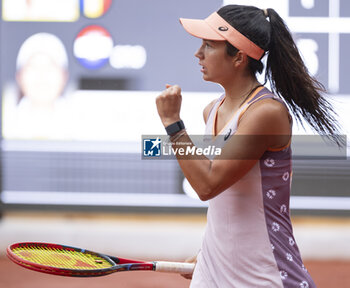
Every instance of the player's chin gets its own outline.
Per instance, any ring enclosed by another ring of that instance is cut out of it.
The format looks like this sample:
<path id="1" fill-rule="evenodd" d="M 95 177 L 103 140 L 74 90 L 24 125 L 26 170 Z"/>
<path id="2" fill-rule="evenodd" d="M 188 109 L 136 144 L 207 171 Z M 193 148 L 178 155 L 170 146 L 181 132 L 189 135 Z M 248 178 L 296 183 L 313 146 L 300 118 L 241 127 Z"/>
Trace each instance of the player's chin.
<path id="1" fill-rule="evenodd" d="M 203 78 L 202 79 L 207 82 L 217 83 L 220 84 L 219 82 L 212 77 L 210 77 L 207 75 L 203 75 Z"/>
<path id="2" fill-rule="evenodd" d="M 220 83 L 218 82 L 219 78 L 212 74 L 207 73 L 203 73 L 202 78 L 205 81 L 217 83 Z"/>
<path id="3" fill-rule="evenodd" d="M 212 81 L 210 76 L 207 74 L 203 73 L 203 77 L 202 75 L 203 80 L 208 81 Z"/>

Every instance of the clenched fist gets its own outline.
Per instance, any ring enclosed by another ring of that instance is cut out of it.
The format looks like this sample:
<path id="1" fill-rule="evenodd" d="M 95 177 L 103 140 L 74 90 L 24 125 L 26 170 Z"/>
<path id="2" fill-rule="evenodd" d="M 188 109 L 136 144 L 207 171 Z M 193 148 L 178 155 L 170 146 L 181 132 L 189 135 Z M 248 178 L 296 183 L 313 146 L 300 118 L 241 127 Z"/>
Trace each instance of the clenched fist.
<path id="1" fill-rule="evenodd" d="M 166 84 L 166 89 L 156 98 L 156 102 L 158 113 L 165 128 L 166 127 L 180 120 L 180 112 L 182 99 L 181 92 L 181 88 L 177 85 L 170 85 Z"/>

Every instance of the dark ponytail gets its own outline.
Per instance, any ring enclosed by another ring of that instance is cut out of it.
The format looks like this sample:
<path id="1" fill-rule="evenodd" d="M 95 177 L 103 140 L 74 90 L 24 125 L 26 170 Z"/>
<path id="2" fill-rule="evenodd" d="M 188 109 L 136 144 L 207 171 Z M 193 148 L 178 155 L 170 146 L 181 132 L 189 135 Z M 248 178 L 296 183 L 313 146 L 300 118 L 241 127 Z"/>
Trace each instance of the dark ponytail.
<path id="1" fill-rule="evenodd" d="M 284 98 L 293 113 L 300 122 L 302 117 L 320 134 L 330 136 L 338 143 L 338 125 L 335 118 L 336 114 L 331 105 L 322 95 L 326 90 L 322 84 L 309 74 L 289 30 L 282 19 L 274 9 L 267 9 L 269 19 L 271 26 L 271 35 L 265 75 L 266 79 L 270 81 L 273 92 L 278 95 Z"/>
<path id="2" fill-rule="evenodd" d="M 335 118 L 336 114 L 331 105 L 324 97 L 325 89 L 323 85 L 308 73 L 308 71 L 302 59 L 290 32 L 282 19 L 275 10 L 271 9 L 263 10 L 252 6 L 232 5 L 227 5 L 218 10 L 218 14 L 228 22 L 236 29 L 268 53 L 266 68 L 265 81 L 270 81 L 272 92 L 283 98 L 298 121 L 302 124 L 302 118 L 304 118 L 318 134 L 329 136 L 339 145 L 342 141 L 339 135 L 339 127 Z M 249 67 L 252 74 L 261 73 L 262 62 L 249 57 Z M 232 54 L 239 50 L 231 46 L 228 50 Z"/>

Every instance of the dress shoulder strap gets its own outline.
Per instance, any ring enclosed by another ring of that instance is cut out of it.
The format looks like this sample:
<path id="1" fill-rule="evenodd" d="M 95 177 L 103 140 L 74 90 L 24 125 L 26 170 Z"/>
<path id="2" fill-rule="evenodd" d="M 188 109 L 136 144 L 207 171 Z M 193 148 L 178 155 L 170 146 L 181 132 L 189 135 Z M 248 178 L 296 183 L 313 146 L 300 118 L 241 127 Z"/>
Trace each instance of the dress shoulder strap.
<path id="1" fill-rule="evenodd" d="M 265 87 L 259 93 L 244 105 L 241 107 L 240 112 L 237 118 L 237 125 L 239 121 L 248 108 L 253 104 L 259 101 L 266 99 L 273 99 L 283 104 L 286 108 L 288 112 L 290 122 L 291 120 L 292 122 L 292 118 L 290 114 L 289 113 L 289 109 L 284 100 L 274 94 L 269 90 Z"/>
<path id="2" fill-rule="evenodd" d="M 208 118 L 207 118 L 205 134 L 211 134 L 211 131 L 215 116 L 215 112 L 217 109 L 217 108 L 221 103 L 224 100 L 225 94 L 224 94 L 220 96 L 212 106 L 208 114 Z"/>

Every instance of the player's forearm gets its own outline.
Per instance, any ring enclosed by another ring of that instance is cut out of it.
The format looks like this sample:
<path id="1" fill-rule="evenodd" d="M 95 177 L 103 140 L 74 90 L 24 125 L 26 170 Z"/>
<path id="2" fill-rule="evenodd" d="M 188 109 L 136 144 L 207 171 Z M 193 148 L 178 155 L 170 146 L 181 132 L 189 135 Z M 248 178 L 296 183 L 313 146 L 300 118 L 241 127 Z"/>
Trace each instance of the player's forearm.
<path id="1" fill-rule="evenodd" d="M 179 132 L 178 129 L 183 125 L 177 125 L 180 121 L 180 111 L 182 99 L 181 92 L 181 88 L 177 85 L 166 85 L 166 89 L 157 97 L 156 102 L 158 113 L 168 135 L 172 135 L 171 139 L 173 143 L 173 150 L 180 151 L 188 151 L 188 148 L 197 149 L 192 142 L 190 138 L 182 128 Z M 212 165 L 210 160 L 203 155 L 197 155 L 201 153 L 175 153 L 183 172 L 185 176 L 200 198 L 203 201 L 207 200 L 217 195 L 218 187 L 220 184 L 219 178 L 215 176 L 212 170 Z M 175 127 L 171 125 L 176 124 Z"/>
<path id="2" fill-rule="evenodd" d="M 176 156 L 184 175 L 187 179 L 202 201 L 205 201 L 210 199 L 216 195 L 217 186 L 213 180 L 212 161 L 203 155 L 199 155 L 196 153 L 184 153 L 180 156 L 179 152 Z M 184 151 L 192 150 L 193 148 L 197 149 L 190 138 L 187 133 L 182 133 L 181 137 L 172 136 L 173 141 L 172 142 L 173 149 L 180 149 Z"/>

